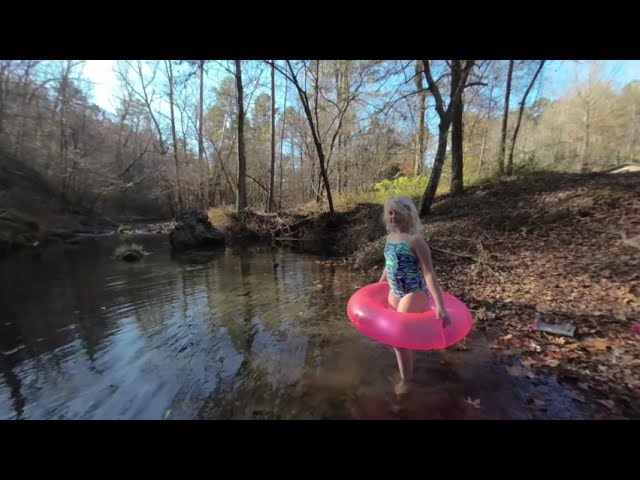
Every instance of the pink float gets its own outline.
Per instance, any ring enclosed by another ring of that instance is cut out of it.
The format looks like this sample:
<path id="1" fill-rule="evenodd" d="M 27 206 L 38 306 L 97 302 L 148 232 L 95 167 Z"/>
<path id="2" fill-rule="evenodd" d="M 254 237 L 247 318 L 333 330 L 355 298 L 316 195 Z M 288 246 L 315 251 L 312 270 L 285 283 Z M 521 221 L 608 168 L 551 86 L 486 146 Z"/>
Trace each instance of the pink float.
<path id="1" fill-rule="evenodd" d="M 464 303 L 455 297 L 445 292 L 442 293 L 445 307 L 451 319 L 451 324 L 443 329 L 442 320 L 437 316 L 434 300 L 430 297 L 428 309 L 420 313 L 399 313 L 388 304 L 389 283 L 378 282 L 359 289 L 351 297 L 347 306 L 347 314 L 352 324 L 364 335 L 377 341 L 388 345 L 416 350 L 434 350 L 447 348 L 463 340 L 471 332 L 473 321 L 471 313 Z"/>

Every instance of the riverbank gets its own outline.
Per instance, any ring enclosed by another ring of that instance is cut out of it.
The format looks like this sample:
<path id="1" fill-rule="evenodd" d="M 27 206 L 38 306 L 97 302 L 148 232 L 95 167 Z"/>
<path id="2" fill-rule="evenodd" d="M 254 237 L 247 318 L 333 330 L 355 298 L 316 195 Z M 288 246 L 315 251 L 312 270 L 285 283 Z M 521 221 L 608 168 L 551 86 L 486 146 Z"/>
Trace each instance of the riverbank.
<path id="1" fill-rule="evenodd" d="M 423 220 L 438 277 L 443 288 L 465 301 L 473 313 L 477 328 L 486 333 L 491 347 L 513 376 L 533 379 L 538 375 L 551 375 L 581 392 L 576 400 L 592 405 L 596 418 L 640 418 L 640 360 L 637 355 L 640 338 L 635 326 L 640 320 L 640 173 L 571 175 L 546 173 L 471 186 L 462 197 L 441 196 L 433 203 L 432 214 Z M 376 282 L 381 272 L 385 234 L 381 219 L 381 204 L 367 203 L 330 215 L 326 213 L 292 213 L 273 215 L 256 215 L 243 228 L 258 237 L 281 237 L 282 243 L 307 253 L 323 253 L 331 255 L 324 263 L 357 270 L 366 282 Z M 575 328 L 573 336 L 561 336 L 534 329 L 540 323 L 567 324 Z M 228 233 L 239 227 L 231 214 L 225 228 Z M 220 223 L 220 214 L 209 214 Z"/>
<path id="2" fill-rule="evenodd" d="M 437 274 L 444 289 L 465 301 L 473 312 L 477 328 L 487 333 L 492 348 L 508 367 L 511 375 L 532 378 L 539 374 L 551 374 L 581 391 L 580 401 L 592 403 L 596 408 L 596 418 L 640 418 L 640 360 L 637 353 L 640 346 L 640 336 L 634 327 L 640 320 L 640 174 L 544 175 L 540 174 L 472 187 L 461 197 L 439 197 L 434 204 L 432 215 L 424 220 Z M 382 263 L 383 236 L 372 242 L 367 240 L 378 233 L 377 225 L 347 224 L 349 241 L 340 243 L 347 254 L 336 261 L 361 272 L 369 283 L 378 280 Z M 575 328 L 574 337 L 567 337 L 536 331 L 531 327 L 538 321 L 554 324 L 569 324 Z M 351 220 L 362 218 L 379 219 L 382 207 L 370 206 L 367 214 L 353 212 Z M 349 252 L 356 239 L 363 239 L 359 247 Z"/>

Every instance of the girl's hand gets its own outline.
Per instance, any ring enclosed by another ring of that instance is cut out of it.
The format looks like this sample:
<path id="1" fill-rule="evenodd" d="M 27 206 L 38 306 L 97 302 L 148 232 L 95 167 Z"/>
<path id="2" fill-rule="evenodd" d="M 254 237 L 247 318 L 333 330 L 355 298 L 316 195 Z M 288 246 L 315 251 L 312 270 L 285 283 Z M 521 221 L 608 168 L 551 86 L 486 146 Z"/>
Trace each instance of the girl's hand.
<path id="1" fill-rule="evenodd" d="M 443 308 L 438 308 L 437 310 L 437 314 L 440 319 L 442 319 L 442 324 L 443 328 L 444 328 L 451 324 L 451 319 L 449 315 L 445 309 Z"/>

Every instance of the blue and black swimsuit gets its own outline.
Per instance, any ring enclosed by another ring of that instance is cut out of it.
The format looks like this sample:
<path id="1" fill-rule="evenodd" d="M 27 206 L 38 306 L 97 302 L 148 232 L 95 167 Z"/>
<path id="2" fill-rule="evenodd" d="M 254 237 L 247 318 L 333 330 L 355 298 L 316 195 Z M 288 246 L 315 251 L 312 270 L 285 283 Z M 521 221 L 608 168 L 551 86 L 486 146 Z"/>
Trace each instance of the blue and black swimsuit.
<path id="1" fill-rule="evenodd" d="M 387 242 L 384 251 L 387 280 L 394 295 L 399 299 L 410 293 L 418 290 L 427 293 L 427 288 L 418 258 L 411 250 L 406 240 L 399 242 Z"/>

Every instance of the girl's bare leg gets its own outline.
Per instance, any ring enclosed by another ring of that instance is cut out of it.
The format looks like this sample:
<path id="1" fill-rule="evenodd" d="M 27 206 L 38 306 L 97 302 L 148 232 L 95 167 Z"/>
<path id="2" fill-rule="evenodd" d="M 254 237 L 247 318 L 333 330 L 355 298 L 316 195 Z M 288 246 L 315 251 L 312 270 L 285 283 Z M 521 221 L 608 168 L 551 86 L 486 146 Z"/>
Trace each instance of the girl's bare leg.
<path id="1" fill-rule="evenodd" d="M 410 383 L 413 377 L 414 363 L 413 351 L 405 348 L 394 347 L 398 364 L 401 380 L 395 387 L 395 393 L 398 395 L 406 394 L 409 390 Z M 428 307 L 428 297 L 423 291 L 416 291 L 406 295 L 399 301 L 391 291 L 389 294 L 389 303 L 399 312 L 422 312 Z"/>

